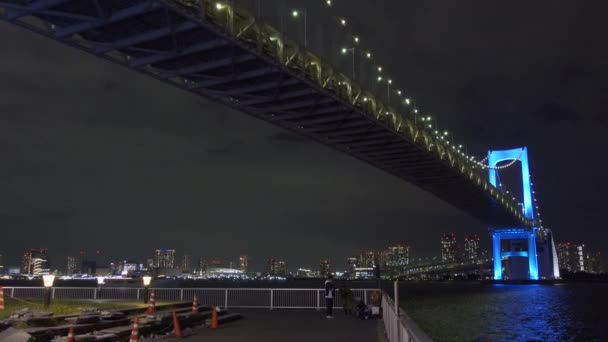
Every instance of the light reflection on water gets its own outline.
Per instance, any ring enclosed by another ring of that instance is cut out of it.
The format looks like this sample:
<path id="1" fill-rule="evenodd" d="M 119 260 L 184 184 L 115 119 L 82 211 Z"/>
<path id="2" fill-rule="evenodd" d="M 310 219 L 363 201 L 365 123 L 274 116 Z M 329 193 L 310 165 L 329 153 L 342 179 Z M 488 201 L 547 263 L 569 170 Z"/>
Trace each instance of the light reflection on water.
<path id="1" fill-rule="evenodd" d="M 444 283 L 408 283 L 400 285 L 400 303 L 409 315 L 436 341 L 587 341 L 608 341 L 608 284 L 592 283 L 575 283 L 548 285 L 510 285 L 446 282 Z"/>

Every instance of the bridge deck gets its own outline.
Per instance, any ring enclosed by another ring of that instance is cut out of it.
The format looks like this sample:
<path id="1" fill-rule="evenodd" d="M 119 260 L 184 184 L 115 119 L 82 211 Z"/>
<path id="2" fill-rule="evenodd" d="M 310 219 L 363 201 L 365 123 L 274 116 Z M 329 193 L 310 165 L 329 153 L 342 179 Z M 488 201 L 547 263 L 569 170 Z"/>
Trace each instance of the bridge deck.
<path id="1" fill-rule="evenodd" d="M 101 1 L 55 0 L 0 0 L 0 15 L 3 19 L 191 92 L 222 103 L 332 147 L 408 181 L 462 209 L 493 227 L 532 225 L 523 216 L 516 203 L 493 188 L 482 171 L 417 122 L 414 107 L 410 108 L 410 116 L 399 114 L 312 54 L 299 48 L 270 26 L 258 22 L 245 11 L 206 0 L 105 0 Z"/>

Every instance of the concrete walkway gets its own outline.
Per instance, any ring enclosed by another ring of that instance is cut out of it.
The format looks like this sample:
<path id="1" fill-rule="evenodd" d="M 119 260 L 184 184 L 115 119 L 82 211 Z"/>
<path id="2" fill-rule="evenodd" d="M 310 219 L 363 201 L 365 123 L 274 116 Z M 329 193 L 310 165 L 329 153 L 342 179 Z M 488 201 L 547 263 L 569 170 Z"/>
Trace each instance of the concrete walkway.
<path id="1" fill-rule="evenodd" d="M 378 342 L 379 338 L 380 321 L 375 319 L 366 321 L 344 316 L 342 312 L 336 312 L 333 319 L 327 319 L 322 311 L 306 309 L 298 310 L 275 310 L 231 309 L 230 312 L 238 312 L 244 316 L 241 320 L 229 323 L 216 330 L 206 329 L 199 331 L 197 335 L 184 339 L 190 342 L 199 341 L 224 342 L 247 341 L 274 342 L 336 342 L 340 341 L 353 342 L 365 341 Z"/>

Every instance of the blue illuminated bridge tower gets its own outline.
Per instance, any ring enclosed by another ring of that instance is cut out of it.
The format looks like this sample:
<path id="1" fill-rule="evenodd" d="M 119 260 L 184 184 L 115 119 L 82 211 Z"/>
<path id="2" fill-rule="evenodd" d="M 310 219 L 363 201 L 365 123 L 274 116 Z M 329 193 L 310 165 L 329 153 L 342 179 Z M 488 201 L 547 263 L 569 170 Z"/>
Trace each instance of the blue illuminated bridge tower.
<path id="1" fill-rule="evenodd" d="M 555 279 L 559 277 L 559 270 L 557 264 L 557 257 L 551 231 L 544 229 L 539 230 L 537 221 L 535 217 L 528 158 L 528 152 L 526 147 L 507 150 L 492 150 L 488 152 L 488 159 L 489 181 L 496 188 L 500 189 L 500 182 L 497 181 L 498 177 L 497 166 L 500 162 L 509 161 L 519 161 L 521 165 L 523 192 L 522 210 L 526 219 L 534 224 L 530 227 L 490 227 L 490 232 L 493 242 L 494 280 L 525 280 Z"/>

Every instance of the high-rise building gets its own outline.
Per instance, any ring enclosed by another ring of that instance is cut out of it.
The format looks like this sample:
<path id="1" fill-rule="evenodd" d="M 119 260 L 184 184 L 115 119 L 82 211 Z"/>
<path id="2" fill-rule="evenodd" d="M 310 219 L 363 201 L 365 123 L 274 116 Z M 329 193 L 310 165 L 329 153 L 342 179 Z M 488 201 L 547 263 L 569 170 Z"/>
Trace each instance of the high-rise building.
<path id="1" fill-rule="evenodd" d="M 585 258 L 585 266 L 586 272 L 591 273 L 598 274 L 605 273 L 604 269 L 603 260 L 603 255 L 599 252 L 588 252 Z"/>
<path id="2" fill-rule="evenodd" d="M 47 253 L 47 249 L 31 249 L 24 253 L 22 260 L 22 273 L 28 274 L 37 275 L 45 274 L 50 272 L 50 265 Z"/>
<path id="3" fill-rule="evenodd" d="M 182 258 L 181 268 L 182 272 L 189 272 L 190 270 L 190 255 L 188 254 L 184 254 Z"/>
<path id="4" fill-rule="evenodd" d="M 175 249 L 156 249 L 154 257 L 154 267 L 161 269 L 173 269 L 175 266 Z"/>
<path id="5" fill-rule="evenodd" d="M 559 268 L 568 272 L 585 272 L 585 244 L 576 244 L 568 242 L 558 244 L 557 250 L 559 263 Z"/>
<path id="6" fill-rule="evenodd" d="M 286 261 L 275 258 L 270 258 L 268 261 L 268 274 L 272 276 L 286 276 L 288 272 L 287 271 L 287 266 Z"/>
<path id="7" fill-rule="evenodd" d="M 330 259 L 328 258 L 324 258 L 320 260 L 319 273 L 321 277 L 325 277 L 329 274 L 331 273 L 331 266 Z"/>
<path id="8" fill-rule="evenodd" d="M 360 254 L 358 264 L 359 267 L 373 267 L 376 265 L 377 261 L 377 253 L 371 250 L 367 250 L 369 251 L 364 251 Z"/>
<path id="9" fill-rule="evenodd" d="M 348 258 L 347 259 L 347 264 L 348 268 L 347 268 L 350 275 L 350 278 L 354 278 L 355 276 L 355 271 L 358 265 L 358 258 L 354 257 L 350 257 Z"/>
<path id="10" fill-rule="evenodd" d="M 199 257 L 198 264 L 198 270 L 199 274 L 201 274 L 207 272 L 208 265 L 206 259 L 205 261 L 204 257 Z"/>
<path id="11" fill-rule="evenodd" d="M 480 257 L 479 246 L 480 242 L 480 238 L 476 235 L 470 235 L 472 236 L 465 237 L 464 244 L 464 259 L 469 261 L 476 260 Z"/>
<path id="12" fill-rule="evenodd" d="M 383 260 L 382 264 L 388 267 L 401 267 L 409 265 L 409 259 L 410 247 L 407 245 L 397 245 L 395 246 L 389 246 L 383 254 Z"/>
<path id="13" fill-rule="evenodd" d="M 249 256 L 247 255 L 240 255 L 239 259 L 239 263 L 240 269 L 242 272 L 247 273 L 249 272 Z"/>
<path id="14" fill-rule="evenodd" d="M 71 275 L 79 273 L 79 265 L 78 258 L 73 256 L 67 256 L 66 259 L 66 273 L 67 275 Z"/>
<path id="15" fill-rule="evenodd" d="M 441 255 L 442 261 L 447 262 L 452 262 L 456 261 L 457 251 L 458 250 L 456 236 L 454 233 L 447 233 L 442 235 L 441 242 Z"/>

